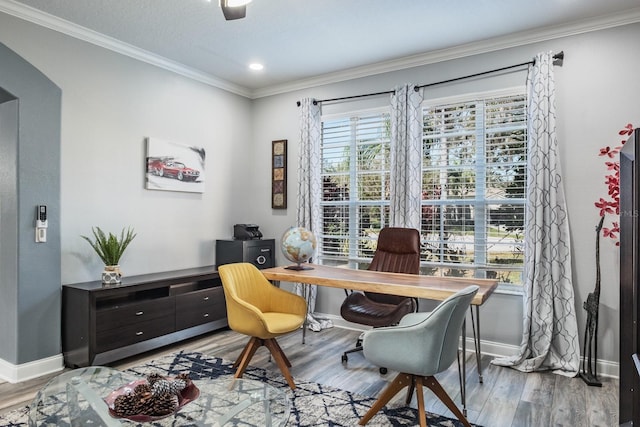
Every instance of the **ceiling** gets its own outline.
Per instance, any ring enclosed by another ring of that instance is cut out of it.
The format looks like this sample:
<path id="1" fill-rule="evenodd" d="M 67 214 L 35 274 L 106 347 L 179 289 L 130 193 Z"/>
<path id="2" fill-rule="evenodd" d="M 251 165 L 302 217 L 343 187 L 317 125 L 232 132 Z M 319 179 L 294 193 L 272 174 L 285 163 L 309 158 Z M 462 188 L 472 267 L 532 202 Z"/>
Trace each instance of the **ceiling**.
<path id="1" fill-rule="evenodd" d="M 0 11 L 16 16 L 169 69 L 241 95 L 253 98 L 305 87 L 398 69 L 622 24 L 640 21 L 640 0 L 297 0 L 255 0 L 247 6 L 247 18 L 226 22 L 216 0 L 0 0 Z M 258 72 L 249 70 L 248 64 L 255 61 L 263 63 L 265 68 Z"/>

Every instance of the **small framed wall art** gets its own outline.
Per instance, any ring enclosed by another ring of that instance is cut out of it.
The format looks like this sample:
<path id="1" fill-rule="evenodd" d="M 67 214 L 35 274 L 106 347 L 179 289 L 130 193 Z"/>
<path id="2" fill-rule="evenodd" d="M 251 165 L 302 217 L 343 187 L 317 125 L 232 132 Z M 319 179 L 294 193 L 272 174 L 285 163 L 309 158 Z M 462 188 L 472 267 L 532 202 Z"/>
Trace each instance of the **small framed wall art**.
<path id="1" fill-rule="evenodd" d="M 287 209 L 287 140 L 277 140 L 272 142 L 272 209 Z"/>

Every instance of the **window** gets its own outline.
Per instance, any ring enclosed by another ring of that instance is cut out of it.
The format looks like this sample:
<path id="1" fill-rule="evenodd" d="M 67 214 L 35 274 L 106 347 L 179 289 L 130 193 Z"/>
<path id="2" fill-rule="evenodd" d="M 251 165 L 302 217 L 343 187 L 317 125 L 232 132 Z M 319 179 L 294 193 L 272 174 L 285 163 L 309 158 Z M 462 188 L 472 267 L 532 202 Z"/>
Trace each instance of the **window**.
<path id="1" fill-rule="evenodd" d="M 371 258 L 375 248 L 375 240 L 379 230 L 388 224 L 389 212 L 389 168 L 390 120 L 388 112 L 374 112 L 355 116 L 323 121 L 321 150 L 322 166 L 322 192 L 321 203 L 323 228 L 320 237 L 320 249 L 318 254 L 324 263 L 343 263 L 349 261 L 353 263 Z"/>
<path id="2" fill-rule="evenodd" d="M 423 274 L 463 277 L 497 278 L 502 283 L 522 285 L 524 214 L 526 171 L 526 96 L 519 94 L 448 103 L 440 103 L 425 106 L 423 113 L 422 219 L 421 223 Z"/>
<path id="3" fill-rule="evenodd" d="M 423 146 L 421 212 L 422 274 L 462 277 L 498 278 L 501 283 L 520 285 L 522 281 L 525 186 L 526 182 L 526 97 L 523 90 L 451 101 L 425 102 L 423 110 Z M 321 201 L 323 229 L 320 234 L 318 257 L 324 263 L 334 264 L 349 263 L 353 267 L 365 268 L 372 256 L 378 231 L 389 224 L 389 189 L 390 117 L 385 110 L 323 120 L 321 153 L 322 163 L 322 193 Z"/>

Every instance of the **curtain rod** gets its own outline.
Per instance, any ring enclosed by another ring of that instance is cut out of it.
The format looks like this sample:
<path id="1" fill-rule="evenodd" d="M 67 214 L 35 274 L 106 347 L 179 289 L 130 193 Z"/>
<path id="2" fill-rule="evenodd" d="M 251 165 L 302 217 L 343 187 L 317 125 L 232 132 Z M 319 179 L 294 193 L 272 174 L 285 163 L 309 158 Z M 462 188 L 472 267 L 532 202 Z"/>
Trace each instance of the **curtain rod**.
<path id="1" fill-rule="evenodd" d="M 530 61 L 486 71 L 464 76 L 427 84 L 414 86 L 414 90 L 417 91 L 421 88 L 434 86 L 472 78 L 520 67 L 527 65 L 533 64 L 535 63 L 535 59 Z M 322 100 L 314 100 L 312 104 L 316 105 L 318 103 L 343 100 L 380 95 L 391 94 L 395 93 L 394 89 L 389 91 L 386 91 L 366 94 L 342 97 Z M 553 56 L 553 65 L 562 65 L 564 57 L 564 52 L 562 51 Z M 301 101 L 297 101 L 297 106 L 301 105 Z"/>
<path id="2" fill-rule="evenodd" d="M 437 82 L 421 85 L 416 85 L 413 90 L 417 91 L 421 88 L 434 86 L 453 82 L 485 75 L 520 67 L 535 64 L 535 59 L 530 61 L 508 66 L 503 67 L 487 71 L 477 73 L 465 76 L 459 77 Z M 553 64 L 556 65 L 556 64 L 561 65 L 564 58 L 564 52 L 562 51 L 553 56 Z"/>
<path id="3" fill-rule="evenodd" d="M 389 94 L 391 94 L 395 93 L 395 90 L 388 90 L 390 91 L 385 91 L 381 92 L 365 94 L 349 96 L 329 99 L 319 100 L 314 100 L 313 103 L 315 105 L 319 104 L 318 103 L 334 101 L 344 100 L 357 98 L 373 96 Z M 297 101 L 296 103 L 298 107 L 299 106 L 301 105 L 301 101 Z"/>

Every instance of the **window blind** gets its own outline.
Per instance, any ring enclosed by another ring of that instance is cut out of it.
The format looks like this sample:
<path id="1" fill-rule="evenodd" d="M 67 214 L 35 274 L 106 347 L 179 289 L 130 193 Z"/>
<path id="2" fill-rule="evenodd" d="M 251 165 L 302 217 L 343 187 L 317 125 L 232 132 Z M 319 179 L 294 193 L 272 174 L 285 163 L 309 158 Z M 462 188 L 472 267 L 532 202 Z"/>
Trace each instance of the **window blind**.
<path id="1" fill-rule="evenodd" d="M 375 238 L 379 229 L 388 225 L 389 211 L 389 155 L 390 121 L 388 112 L 350 117 L 323 122 L 321 150 L 322 164 L 322 191 L 321 202 L 323 227 L 320 238 L 320 256 L 324 258 L 345 259 L 354 260 L 371 257 L 375 247 Z"/>
<path id="2" fill-rule="evenodd" d="M 431 106 L 424 108 L 422 214 L 421 230 L 423 247 L 422 257 L 426 273 L 447 276 L 498 278 L 502 283 L 522 284 L 525 186 L 526 182 L 526 99 L 524 94 L 514 95 Z"/>
<path id="3" fill-rule="evenodd" d="M 421 222 L 421 274 L 448 276 L 496 278 L 502 283 L 520 285 L 522 281 L 523 259 L 524 206 L 526 193 L 526 98 L 523 91 L 515 94 L 459 99 L 454 102 L 437 102 L 423 107 L 423 140 Z M 321 204 L 323 228 L 319 234 L 318 258 L 324 263 L 348 263 L 352 266 L 365 268 L 373 255 L 379 230 L 389 224 L 390 154 L 390 116 L 386 111 L 367 114 L 355 113 L 350 116 L 324 120 L 322 126 L 321 160 L 322 186 Z"/>

